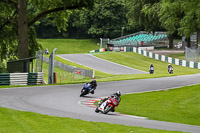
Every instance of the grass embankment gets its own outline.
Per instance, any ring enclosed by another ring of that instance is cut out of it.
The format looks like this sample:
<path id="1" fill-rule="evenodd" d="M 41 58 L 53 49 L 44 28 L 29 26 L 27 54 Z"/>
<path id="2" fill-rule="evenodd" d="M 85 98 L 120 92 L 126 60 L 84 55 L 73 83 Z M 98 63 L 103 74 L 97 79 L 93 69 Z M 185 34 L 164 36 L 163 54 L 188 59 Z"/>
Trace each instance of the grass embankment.
<path id="1" fill-rule="evenodd" d="M 97 49 L 99 49 L 99 46 L 96 44 L 100 41 L 99 40 L 93 39 L 38 39 L 38 42 L 42 45 L 43 49 L 49 48 L 48 49 L 50 53 L 52 52 L 54 48 L 57 48 L 56 54 L 64 54 L 81 53 L 87 53 L 92 50 Z"/>
<path id="2" fill-rule="evenodd" d="M 19 133 L 45 133 L 49 132 L 54 133 L 93 133 L 102 132 L 107 133 L 105 132 L 122 133 L 131 133 L 129 132 L 138 133 L 179 133 L 181 132 L 169 131 L 157 130 L 153 129 L 149 129 L 138 127 L 125 126 L 121 125 L 111 124 L 99 122 L 91 122 L 75 119 L 56 117 L 38 114 L 36 113 L 26 112 L 13 110 L 4 108 L 0 108 L 0 119 L 1 117 L 0 124 L 0 132 L 3 133 L 14 133 L 12 132 Z"/>
<path id="3" fill-rule="evenodd" d="M 188 86 L 175 89 L 171 89 L 167 91 L 148 92 L 144 93 L 131 94 L 123 95 L 121 96 L 122 100 L 120 104 L 116 109 L 116 111 L 121 113 L 140 116 L 147 117 L 150 119 L 156 120 L 165 121 L 195 125 L 200 125 L 200 85 L 194 85 L 192 86 Z"/>

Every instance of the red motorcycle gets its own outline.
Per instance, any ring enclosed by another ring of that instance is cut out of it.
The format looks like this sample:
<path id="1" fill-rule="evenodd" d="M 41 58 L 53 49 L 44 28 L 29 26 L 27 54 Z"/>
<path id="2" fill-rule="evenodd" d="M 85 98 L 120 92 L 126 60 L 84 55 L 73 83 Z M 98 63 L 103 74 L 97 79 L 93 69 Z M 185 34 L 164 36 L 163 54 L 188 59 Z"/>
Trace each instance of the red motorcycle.
<path id="1" fill-rule="evenodd" d="M 99 102 L 97 107 L 95 111 L 96 113 L 101 112 L 104 114 L 106 114 L 110 111 L 114 111 L 116 106 L 118 106 L 121 99 L 119 98 L 121 97 L 115 97 L 111 98 L 103 100 L 103 102 Z"/>

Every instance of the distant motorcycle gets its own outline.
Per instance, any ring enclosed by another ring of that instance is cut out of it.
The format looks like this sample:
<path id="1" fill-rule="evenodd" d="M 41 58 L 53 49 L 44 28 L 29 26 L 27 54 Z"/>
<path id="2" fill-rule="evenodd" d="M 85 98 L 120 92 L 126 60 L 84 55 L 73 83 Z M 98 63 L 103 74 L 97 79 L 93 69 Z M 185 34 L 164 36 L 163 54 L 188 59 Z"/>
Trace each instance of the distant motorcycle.
<path id="1" fill-rule="evenodd" d="M 152 66 L 149 70 L 149 73 L 152 74 L 154 73 L 154 68 Z"/>
<path id="2" fill-rule="evenodd" d="M 168 72 L 169 74 L 173 74 L 173 67 L 170 67 Z"/>
<path id="3" fill-rule="evenodd" d="M 95 90 L 91 87 L 91 84 L 87 83 L 85 83 L 83 89 L 81 91 L 80 97 L 81 97 L 88 94 L 93 91 Z"/>
<path id="4" fill-rule="evenodd" d="M 95 110 L 96 113 L 100 112 L 104 114 L 106 114 L 111 111 L 114 111 L 116 106 L 118 106 L 120 101 L 120 97 L 112 97 L 114 98 L 107 99 L 107 100 L 103 102 L 99 102 L 97 108 Z"/>

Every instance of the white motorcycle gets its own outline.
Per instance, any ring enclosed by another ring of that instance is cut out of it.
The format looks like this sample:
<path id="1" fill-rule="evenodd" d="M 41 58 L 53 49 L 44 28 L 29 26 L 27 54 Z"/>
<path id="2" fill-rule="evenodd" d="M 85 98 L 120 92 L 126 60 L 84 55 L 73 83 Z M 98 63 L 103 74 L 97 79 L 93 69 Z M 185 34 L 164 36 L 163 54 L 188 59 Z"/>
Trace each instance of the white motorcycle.
<path id="1" fill-rule="evenodd" d="M 99 102 L 97 107 L 95 111 L 96 113 L 101 112 L 104 114 L 106 114 L 110 111 L 114 111 L 116 106 L 118 106 L 120 101 L 120 97 L 112 97 L 114 98 L 107 99 L 107 100 L 103 102 Z"/>

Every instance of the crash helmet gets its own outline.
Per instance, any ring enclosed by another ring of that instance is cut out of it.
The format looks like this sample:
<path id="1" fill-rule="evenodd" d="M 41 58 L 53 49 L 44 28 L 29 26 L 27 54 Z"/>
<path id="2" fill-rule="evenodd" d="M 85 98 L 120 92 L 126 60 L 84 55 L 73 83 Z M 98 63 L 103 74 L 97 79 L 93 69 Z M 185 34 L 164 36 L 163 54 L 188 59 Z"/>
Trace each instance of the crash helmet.
<path id="1" fill-rule="evenodd" d="M 117 96 L 121 96 L 121 92 L 119 91 L 117 91 L 116 94 Z"/>
<path id="2" fill-rule="evenodd" d="M 96 80 L 94 78 L 91 82 L 92 84 L 96 84 Z"/>

